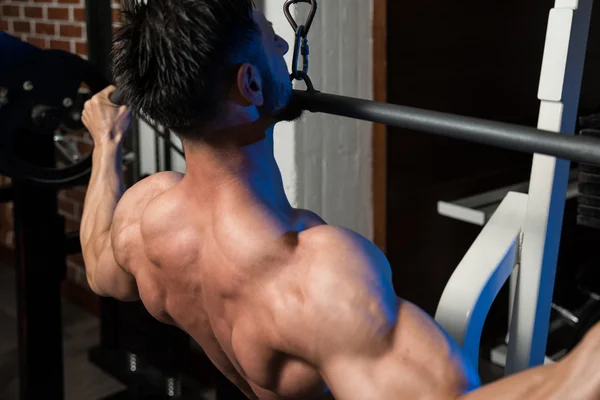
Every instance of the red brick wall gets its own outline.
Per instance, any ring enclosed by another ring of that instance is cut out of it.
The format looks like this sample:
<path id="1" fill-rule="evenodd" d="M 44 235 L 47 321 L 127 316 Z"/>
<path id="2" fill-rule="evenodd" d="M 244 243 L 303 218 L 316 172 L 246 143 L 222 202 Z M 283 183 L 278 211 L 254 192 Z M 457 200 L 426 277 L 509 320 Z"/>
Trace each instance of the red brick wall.
<path id="1" fill-rule="evenodd" d="M 88 50 L 86 34 L 84 0 L 0 0 L 0 30 L 5 31 L 40 48 L 50 48 L 66 50 L 86 58 Z M 66 218 L 67 232 L 79 230 L 86 187 L 78 187 L 72 189 L 59 191 L 60 212 Z M 11 204 L 0 206 L 0 246 L 10 249 L 14 248 L 13 224 L 11 214 Z M 68 264 L 68 280 L 80 286 L 87 287 L 82 257 L 78 255 L 69 257 Z M 112 0 L 114 26 L 118 26 L 120 4 L 118 0 Z M 9 179 L 0 175 L 0 185 L 5 185 L 9 183 Z"/>
<path id="2" fill-rule="evenodd" d="M 5 0 L 0 3 L 0 29 L 8 32 L 24 40 L 41 48 L 54 48 L 69 51 L 83 56 L 87 56 L 87 41 L 86 36 L 84 0 Z M 114 22 L 119 20 L 119 0 L 113 0 Z"/>

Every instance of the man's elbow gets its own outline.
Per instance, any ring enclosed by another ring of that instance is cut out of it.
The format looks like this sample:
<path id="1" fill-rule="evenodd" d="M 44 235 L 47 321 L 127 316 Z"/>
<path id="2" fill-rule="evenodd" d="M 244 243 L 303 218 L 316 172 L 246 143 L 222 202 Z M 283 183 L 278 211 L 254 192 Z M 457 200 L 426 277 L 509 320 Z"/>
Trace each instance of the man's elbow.
<path id="1" fill-rule="evenodd" d="M 86 275 L 87 281 L 91 291 L 100 297 L 111 298 L 124 302 L 132 302 L 139 301 L 140 298 L 137 286 L 134 281 L 132 282 L 128 279 L 127 281 L 115 279 L 111 280 L 110 284 L 103 284 L 96 279 L 93 273 L 88 272 Z"/>
<path id="2" fill-rule="evenodd" d="M 140 300 L 139 293 L 135 284 L 133 285 L 128 285 L 120 290 L 116 291 L 114 295 L 110 296 L 122 302 L 135 302 Z"/>
<path id="3" fill-rule="evenodd" d="M 86 272 L 86 279 L 89 287 L 92 292 L 99 296 L 105 297 L 107 296 L 103 296 L 95 282 L 93 275 L 89 270 L 87 271 Z"/>
<path id="4" fill-rule="evenodd" d="M 117 282 L 110 287 L 104 288 L 97 286 L 97 294 L 102 297 L 110 297 L 122 302 L 135 302 L 140 300 L 139 292 L 136 285 L 129 282 L 122 282 Z"/>
<path id="5" fill-rule="evenodd" d="M 90 289 L 93 293 L 101 297 L 113 297 L 99 286 L 95 280 L 93 272 L 92 271 L 91 273 L 89 269 L 88 270 L 86 274 L 87 282 Z"/>

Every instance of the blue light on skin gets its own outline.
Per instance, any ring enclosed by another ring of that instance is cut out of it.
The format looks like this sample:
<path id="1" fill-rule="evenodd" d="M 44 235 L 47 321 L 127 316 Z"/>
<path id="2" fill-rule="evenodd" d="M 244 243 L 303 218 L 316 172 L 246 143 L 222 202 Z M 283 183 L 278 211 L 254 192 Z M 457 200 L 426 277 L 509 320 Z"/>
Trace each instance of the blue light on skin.
<path id="1" fill-rule="evenodd" d="M 293 218 L 294 211 L 285 193 L 282 176 L 274 154 L 274 128 L 272 125 L 265 133 L 265 139 L 257 143 L 245 147 L 243 150 L 251 164 L 249 170 L 246 181 L 257 197 L 261 199 L 270 206 L 277 212 L 279 217 L 287 221 Z"/>
<path id="2" fill-rule="evenodd" d="M 371 283 L 374 287 L 373 293 L 378 293 L 381 297 L 381 302 L 384 306 L 388 321 L 392 324 L 396 324 L 400 307 L 407 301 L 398 298 L 392 284 L 392 275 L 391 268 L 387 259 L 381 250 L 363 237 L 356 233 L 349 231 L 352 237 L 356 240 L 357 246 L 361 247 L 379 268 L 376 269 L 377 275 L 372 277 Z M 481 380 L 474 364 L 466 357 L 465 353 L 461 347 L 435 320 L 431 319 L 433 323 L 437 326 L 444 336 L 450 348 L 450 356 L 457 364 L 466 379 L 466 388 L 462 394 L 468 393 L 481 387 Z M 497 293 L 495 290 L 484 290 L 487 294 L 489 298 L 480 304 L 485 306 L 481 308 L 482 312 L 478 312 L 476 318 L 481 318 L 480 322 L 482 327 L 488 312 L 483 312 L 488 302 L 491 304 Z M 473 325 L 479 327 L 479 324 Z"/>
<path id="3" fill-rule="evenodd" d="M 462 349 L 456 341 L 435 321 L 434 321 L 444 335 L 451 349 L 451 356 L 456 360 L 460 360 L 460 363 L 468 383 L 466 390 L 462 393 L 463 395 L 473 391 L 481 387 L 482 385 L 481 380 L 476 369 L 469 359 L 465 355 Z"/>
<path id="4" fill-rule="evenodd" d="M 274 212 L 284 224 L 291 222 L 296 214 L 286 196 L 280 171 L 275 159 L 273 134 L 276 121 L 274 114 L 287 106 L 293 95 L 292 88 L 284 58 L 289 49 L 289 45 L 277 35 L 262 13 L 255 11 L 254 17 L 261 31 L 260 39 L 247 43 L 240 53 L 232 57 L 234 64 L 241 64 L 236 83 L 232 88 L 230 99 L 227 103 L 226 118 L 215 120 L 211 126 L 211 141 L 215 148 L 229 147 L 230 158 L 218 163 L 218 170 L 230 169 L 233 174 L 239 176 L 242 171 L 244 183 L 264 205 Z M 188 177 L 194 174 L 196 160 L 200 159 L 198 152 L 188 151 Z M 218 143 L 220 138 L 228 138 L 229 143 Z M 247 54 L 254 54 L 254 57 L 248 58 Z"/>

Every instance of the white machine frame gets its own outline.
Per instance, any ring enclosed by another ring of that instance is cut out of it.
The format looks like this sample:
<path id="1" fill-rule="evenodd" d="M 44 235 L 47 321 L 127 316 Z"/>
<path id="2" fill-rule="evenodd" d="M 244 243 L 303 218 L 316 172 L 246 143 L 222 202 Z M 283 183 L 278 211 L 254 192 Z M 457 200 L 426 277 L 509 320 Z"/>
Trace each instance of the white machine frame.
<path id="1" fill-rule="evenodd" d="M 436 321 L 463 346 L 468 358 L 477 366 L 479 357 L 479 345 L 484 323 L 494 299 L 510 277 L 510 290 L 508 347 L 503 362 L 507 375 L 550 361 L 545 355 L 565 203 L 567 195 L 572 196 L 575 189 L 569 186 L 570 161 L 535 154 L 533 160 L 533 166 L 527 195 L 510 190 L 488 221 L 484 213 L 471 210 L 463 205 L 440 202 L 437 209 L 440 214 L 485 226 L 453 274 L 444 291 L 435 316 Z M 573 135 L 575 129 L 593 0 L 556 0 L 555 6 L 550 12 L 538 97 L 541 102 L 538 127 L 543 130 Z"/>

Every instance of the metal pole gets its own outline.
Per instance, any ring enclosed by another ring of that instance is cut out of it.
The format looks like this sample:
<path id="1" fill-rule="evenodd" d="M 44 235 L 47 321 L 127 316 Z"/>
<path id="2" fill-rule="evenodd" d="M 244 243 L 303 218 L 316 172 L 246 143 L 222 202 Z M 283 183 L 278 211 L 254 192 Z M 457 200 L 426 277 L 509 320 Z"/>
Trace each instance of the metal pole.
<path id="1" fill-rule="evenodd" d="M 128 150 L 133 152 L 136 156 L 134 160 L 128 165 L 128 172 L 126 175 L 127 182 L 125 183 L 129 186 L 131 186 L 140 180 L 140 160 L 139 125 L 139 121 L 136 117 L 133 121 L 130 135 L 126 139 L 126 145 Z"/>
<path id="2" fill-rule="evenodd" d="M 88 60 L 98 68 L 105 78 L 110 80 L 111 75 L 110 73 L 112 42 L 112 0 L 85 0 L 86 14 L 86 21 L 88 48 Z"/>
<path id="3" fill-rule="evenodd" d="M 536 154 L 533 160 L 527 214 L 523 227 L 523 238 L 520 264 L 511 321 L 505 374 L 513 374 L 544 363 L 545 358 L 555 281 L 570 166 L 570 162 Z M 556 8 L 552 9 L 550 14 L 538 96 L 541 101 L 539 127 L 548 130 L 572 133 L 575 129 L 593 4 L 593 0 L 582 0 L 565 5 L 557 0 Z M 582 137 L 555 133 L 552 137 L 563 137 L 571 142 Z M 586 162 L 582 158 L 572 157 L 573 160 Z"/>
<path id="4" fill-rule="evenodd" d="M 163 165 L 162 160 L 162 156 L 165 154 L 161 152 L 161 143 L 163 142 L 160 137 L 160 136 L 156 130 L 155 131 L 154 135 L 155 145 L 155 158 L 156 172 L 163 172 L 164 170 L 162 166 Z"/>
<path id="5" fill-rule="evenodd" d="M 316 92 L 294 91 L 300 108 L 313 112 L 319 112 L 368 121 L 425 133 L 430 133 L 521 152 L 543 154 L 579 162 L 600 165 L 600 140 L 587 137 L 563 135 L 555 132 L 544 131 L 529 127 L 409 107 L 376 102 L 360 99 Z"/>
<path id="6" fill-rule="evenodd" d="M 12 183 L 14 188 L 14 204 L 16 271 L 16 279 L 18 315 L 19 379 L 19 398 L 23 400 L 36 399 L 53 399 L 60 400 L 64 398 L 63 346 L 60 283 L 64 278 L 66 267 L 64 248 L 64 220 L 58 214 L 58 201 L 55 189 L 40 188 L 16 181 Z M 39 135 L 32 146 L 25 138 L 17 144 L 17 148 L 30 159 L 43 166 L 54 166 L 54 143 L 51 135 L 45 136 Z"/>
<path id="7" fill-rule="evenodd" d="M 105 78 L 112 82 L 110 71 L 112 44 L 112 25 L 113 21 L 111 0 L 85 0 L 87 36 L 88 44 L 88 60 L 98 68 Z M 106 349 L 113 349 L 118 347 L 119 338 L 118 333 L 118 325 L 116 320 L 116 316 L 118 312 L 118 301 L 108 298 L 101 299 L 101 345 Z M 129 143 L 125 143 L 126 148 Z"/>
<path id="8" fill-rule="evenodd" d="M 162 141 L 164 145 L 163 152 L 164 156 L 164 171 L 172 171 L 172 137 L 170 129 L 165 129 L 164 132 L 165 135 Z"/>

